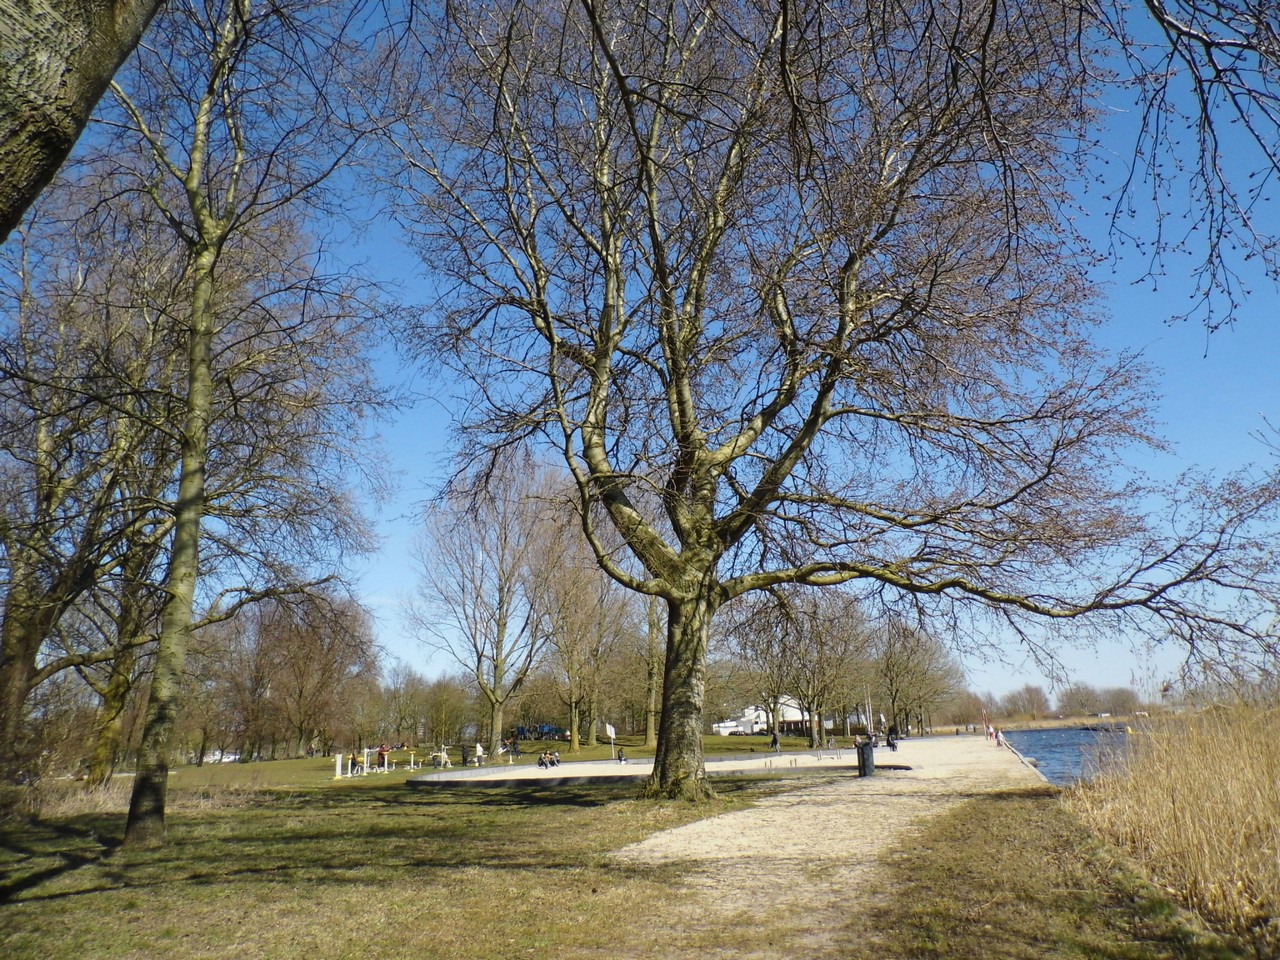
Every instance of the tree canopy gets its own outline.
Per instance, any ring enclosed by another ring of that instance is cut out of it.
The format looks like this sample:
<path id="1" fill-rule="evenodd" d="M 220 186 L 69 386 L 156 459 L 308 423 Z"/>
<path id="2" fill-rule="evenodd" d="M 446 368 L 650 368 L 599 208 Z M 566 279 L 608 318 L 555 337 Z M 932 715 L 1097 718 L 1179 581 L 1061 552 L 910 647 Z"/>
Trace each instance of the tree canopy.
<path id="1" fill-rule="evenodd" d="M 1072 225 L 1072 185 L 1090 175 L 1102 54 L 1083 38 L 1077 8 L 1051 3 L 940 8 L 935 4 L 748 3 L 609 6 L 588 0 L 550 5 L 509 2 L 448 5 L 446 23 L 387 61 L 386 142 L 410 188 L 401 212 L 434 270 L 446 279 L 438 309 L 416 330 L 420 347 L 446 359 L 474 389 L 463 426 L 469 453 L 495 456 L 526 439 L 559 449 L 579 488 L 583 529 L 605 571 L 632 589 L 664 598 L 669 610 L 665 700 L 653 790 L 669 794 L 703 790 L 699 740 L 708 628 L 717 608 L 742 593 L 788 584 L 860 584 L 865 597 L 918 612 L 999 616 L 1033 646 L 1036 619 L 1106 622 L 1198 644 L 1262 641 L 1270 587 L 1264 522 L 1274 518 L 1276 484 L 1243 479 L 1156 492 L 1115 474 L 1124 452 L 1157 442 L 1146 408 L 1151 383 L 1134 357 L 1106 355 L 1090 337 L 1098 317 L 1089 246 Z M 1264 607 L 1224 613 L 1221 598 L 1233 588 Z"/>

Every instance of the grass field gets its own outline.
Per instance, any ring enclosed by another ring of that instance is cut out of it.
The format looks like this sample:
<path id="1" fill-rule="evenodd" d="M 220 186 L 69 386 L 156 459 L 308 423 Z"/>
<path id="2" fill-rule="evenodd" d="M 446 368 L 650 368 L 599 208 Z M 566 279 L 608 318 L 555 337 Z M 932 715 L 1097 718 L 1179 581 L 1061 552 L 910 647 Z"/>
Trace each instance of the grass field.
<path id="1" fill-rule="evenodd" d="M 608 852 L 652 832 L 747 804 L 794 781 L 739 778 L 716 780 L 721 799 L 703 806 L 634 800 L 635 786 L 597 785 L 554 789 L 451 791 L 409 789 L 402 772 L 334 782 L 331 762 L 316 760 L 194 768 L 174 772 L 168 845 L 144 850 L 122 848 L 124 791 L 81 813 L 68 806 L 35 822 L 14 818 L 0 825 L 0 956 L 10 960 L 97 960 L 103 958 L 374 960 L 409 958 L 676 958 L 747 955 L 751 944 L 777 943 L 777 956 L 805 960 L 804 947 L 787 944 L 787 930 L 764 916 L 755 927 L 671 929 L 679 868 L 623 868 L 607 859 Z M 838 936 L 848 960 L 904 958 L 1094 958 L 1220 960 L 1233 955 L 1186 927 L 1171 908 L 1106 857 L 1051 790 L 964 803 L 888 859 L 883 888 L 849 891 L 849 927 Z"/>

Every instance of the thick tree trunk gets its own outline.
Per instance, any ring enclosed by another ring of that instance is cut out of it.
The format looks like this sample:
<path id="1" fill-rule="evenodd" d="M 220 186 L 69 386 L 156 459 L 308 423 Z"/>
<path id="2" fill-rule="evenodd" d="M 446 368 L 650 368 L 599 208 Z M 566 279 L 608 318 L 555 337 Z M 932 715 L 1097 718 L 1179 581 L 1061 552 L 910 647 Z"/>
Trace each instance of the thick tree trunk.
<path id="1" fill-rule="evenodd" d="M 34 631 L 22 629 L 14 610 L 8 609 L 5 614 L 0 642 L 0 775 L 4 782 L 14 782 L 22 777 L 28 752 L 24 730 L 26 702 L 31 689 L 31 681 L 41 638 L 33 636 Z"/>
<path id="2" fill-rule="evenodd" d="M 133 672 L 137 655 L 131 650 L 121 651 L 111 666 L 111 672 L 104 690 L 95 723 L 94 734 L 94 744 L 87 778 L 89 786 L 103 786 L 109 781 L 123 751 L 125 722 L 124 717 L 130 694 L 133 688 Z"/>
<path id="3" fill-rule="evenodd" d="M 663 705 L 653 772 L 645 787 L 645 796 L 700 800 L 715 796 L 706 778 L 702 743 L 708 638 L 715 605 L 708 597 L 696 597 L 690 600 L 668 601 L 668 636 L 663 688 Z"/>
<path id="4" fill-rule="evenodd" d="M 18 582 L 12 582 L 0 618 L 0 781 L 12 783 L 22 776 L 36 773 L 27 767 L 34 749 L 25 726 L 28 698 L 36 682 L 39 651 L 65 604 L 46 595 L 33 595 Z M 19 581 L 23 578 L 19 572 L 13 579 Z"/>
<path id="5" fill-rule="evenodd" d="M 183 668 L 192 633 L 195 591 L 198 577 L 199 545 L 203 518 L 209 427 L 212 410 L 212 356 L 213 322 L 211 297 L 216 254 L 208 249 L 196 257 L 197 276 L 192 299 L 186 427 L 184 437 L 170 562 L 164 587 L 167 596 L 162 615 L 153 676 L 126 830 L 126 845 L 163 842 L 168 769 L 179 704 Z"/>
<path id="6" fill-rule="evenodd" d="M 133 50 L 162 0 L 30 0 L 0 3 L 0 36 L 4 36 L 5 56 L 0 72 L 0 242 L 4 241 L 65 160 L 119 66 Z"/>
<path id="7" fill-rule="evenodd" d="M 490 721 L 486 749 L 492 758 L 498 758 L 503 737 L 505 708 L 505 701 L 491 701 Z"/>

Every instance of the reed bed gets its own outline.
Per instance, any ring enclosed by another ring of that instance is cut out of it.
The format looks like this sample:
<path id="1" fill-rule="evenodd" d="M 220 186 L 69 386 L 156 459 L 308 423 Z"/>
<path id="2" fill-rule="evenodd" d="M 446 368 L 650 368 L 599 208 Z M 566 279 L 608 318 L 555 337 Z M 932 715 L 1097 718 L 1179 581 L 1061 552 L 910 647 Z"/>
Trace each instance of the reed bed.
<path id="1" fill-rule="evenodd" d="M 1189 715 L 1149 722 L 1132 733 L 1124 759 L 1105 765 L 1096 779 L 1073 792 L 1071 801 L 1088 823 L 1138 861 L 1150 876 L 1214 926 L 1260 957 L 1280 957 L 1280 709 L 1237 706 L 1208 708 Z"/>

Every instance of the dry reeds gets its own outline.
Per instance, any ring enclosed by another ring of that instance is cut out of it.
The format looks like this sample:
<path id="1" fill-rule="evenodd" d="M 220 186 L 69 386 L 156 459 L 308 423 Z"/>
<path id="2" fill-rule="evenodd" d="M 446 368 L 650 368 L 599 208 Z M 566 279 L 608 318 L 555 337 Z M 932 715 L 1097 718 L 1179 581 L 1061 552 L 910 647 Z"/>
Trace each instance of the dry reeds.
<path id="1" fill-rule="evenodd" d="M 1189 715 L 1147 723 L 1130 737 L 1126 761 L 1110 765 L 1092 782 L 1074 793 L 1073 803 L 1091 825 L 1134 857 L 1150 875 L 1218 928 L 1241 941 L 1260 956 L 1280 956 L 1280 710 L 1237 706 L 1209 708 Z"/>
<path id="2" fill-rule="evenodd" d="M 14 804 L 14 813 L 24 816 L 35 816 L 48 821 L 86 815 L 123 813 L 128 810 L 133 781 L 128 777 L 115 777 L 105 785 L 91 786 L 79 781 L 65 780 L 48 780 L 24 791 L 21 804 Z M 238 809 L 259 801 L 264 790 L 256 785 L 232 784 L 203 784 L 191 788 L 170 790 L 166 809 L 174 812 L 209 811 L 223 809 Z"/>

